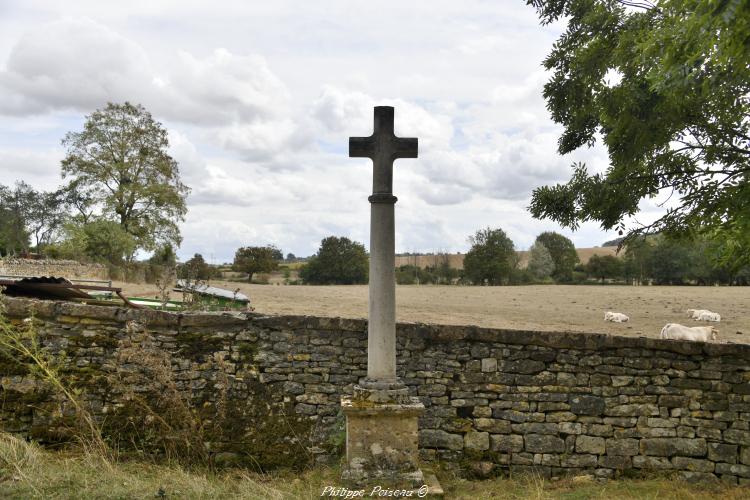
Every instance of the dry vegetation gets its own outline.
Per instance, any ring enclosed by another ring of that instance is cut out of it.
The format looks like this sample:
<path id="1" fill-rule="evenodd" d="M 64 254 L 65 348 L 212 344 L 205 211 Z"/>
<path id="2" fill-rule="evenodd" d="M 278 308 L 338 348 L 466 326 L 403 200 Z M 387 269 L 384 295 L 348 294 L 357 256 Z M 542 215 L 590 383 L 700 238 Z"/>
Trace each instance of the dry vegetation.
<path id="1" fill-rule="evenodd" d="M 750 287 L 645 287 L 587 285 L 583 286 L 547 285 L 501 287 L 427 286 L 397 286 L 397 313 L 399 321 L 447 324 L 464 324 L 491 327 L 551 331 L 573 331 L 656 337 L 667 322 L 675 322 L 687 325 L 699 324 L 687 318 L 685 310 L 689 308 L 709 309 L 720 313 L 723 320 L 718 324 L 721 341 L 750 342 Z M 215 281 L 213 285 L 231 289 L 239 288 L 250 297 L 256 311 L 269 314 L 295 314 L 365 318 L 367 314 L 367 286 L 308 286 L 252 285 L 243 283 Z M 147 285 L 119 284 L 130 295 L 157 295 L 156 287 Z M 618 324 L 603 322 L 604 311 L 623 312 L 630 317 L 630 323 Z"/>
<path id="2" fill-rule="evenodd" d="M 71 451 L 49 451 L 5 433 L 0 433 L 0 497 L 9 499 L 52 498 L 118 498 L 122 499 L 157 498 L 265 499 L 305 499 L 320 498 L 325 486 L 339 486 L 340 470 L 320 467 L 299 473 L 289 471 L 267 474 L 238 470 L 215 472 L 199 469 L 189 470 L 176 465 L 132 461 L 106 462 L 99 457 Z M 501 478 L 484 481 L 465 481 L 443 472 L 439 477 L 449 499 L 482 499 L 487 498 L 528 500 L 561 498 L 580 499 L 632 499 L 651 498 L 683 500 L 699 500 L 717 498 L 736 500 L 750 496 L 748 488 L 711 484 L 693 485 L 663 477 L 640 480 L 628 480 L 597 483 L 586 477 L 571 478 L 553 482 L 534 477 Z"/>

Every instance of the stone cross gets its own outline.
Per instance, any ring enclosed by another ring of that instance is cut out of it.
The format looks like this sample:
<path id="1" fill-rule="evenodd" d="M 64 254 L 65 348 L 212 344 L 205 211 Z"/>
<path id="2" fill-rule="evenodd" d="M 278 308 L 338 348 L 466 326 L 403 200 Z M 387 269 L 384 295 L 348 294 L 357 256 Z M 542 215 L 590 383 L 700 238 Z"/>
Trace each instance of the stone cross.
<path id="1" fill-rule="evenodd" d="M 418 158 L 418 140 L 414 138 L 399 138 L 394 135 L 394 108 L 389 106 L 374 107 L 374 133 L 368 137 L 350 137 L 349 142 L 349 157 L 369 157 L 373 162 L 373 193 L 368 199 L 371 205 L 369 292 L 368 353 L 368 365 L 367 378 L 359 384 L 364 388 L 379 390 L 399 390 L 403 388 L 396 375 L 395 294 L 395 230 L 394 207 L 397 198 L 392 194 L 393 162 L 399 158 Z"/>
<path id="2" fill-rule="evenodd" d="M 395 233 L 394 206 L 397 200 L 392 192 L 393 162 L 399 158 L 416 158 L 418 153 L 418 139 L 397 138 L 394 133 L 394 108 L 380 105 L 374 109 L 374 131 L 370 137 L 351 137 L 349 144 L 349 156 L 370 158 L 373 162 L 373 194 L 367 199 L 371 202 L 368 346 L 368 361 L 367 376 L 354 386 L 352 396 L 342 396 L 341 406 L 346 419 L 346 465 L 341 473 L 344 480 L 359 487 L 373 481 L 396 488 L 404 485 L 415 493 L 425 487 L 425 477 L 419 466 L 418 433 L 418 419 L 425 409 L 418 397 L 410 396 L 408 388 L 397 378 L 396 363 L 395 297 Z"/>

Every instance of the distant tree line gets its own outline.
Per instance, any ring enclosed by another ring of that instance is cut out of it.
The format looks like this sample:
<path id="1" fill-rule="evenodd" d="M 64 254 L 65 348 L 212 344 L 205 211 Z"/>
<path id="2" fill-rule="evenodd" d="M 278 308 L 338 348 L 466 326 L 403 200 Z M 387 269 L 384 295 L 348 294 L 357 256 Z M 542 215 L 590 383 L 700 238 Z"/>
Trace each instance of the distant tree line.
<path id="1" fill-rule="evenodd" d="M 527 266 L 522 269 L 513 243 L 503 230 L 486 228 L 479 231 L 469 239 L 473 245 L 464 258 L 464 270 L 450 269 L 447 254 L 439 265 L 420 269 L 412 265 L 399 266 L 395 275 L 399 284 L 434 284 L 507 285 L 540 283 L 579 284 L 595 281 L 602 283 L 671 285 L 750 285 L 750 266 L 740 264 L 732 266 L 720 257 L 722 253 L 721 242 L 702 237 L 695 239 L 674 239 L 659 235 L 634 239 L 616 255 L 593 255 L 586 264 L 581 263 L 574 245 L 571 240 L 556 232 L 545 232 L 539 235 L 529 250 Z M 613 240 L 604 246 L 618 245 L 622 240 Z"/>
<path id="2" fill-rule="evenodd" d="M 750 285 L 750 265 L 743 264 L 743 261 L 728 260 L 721 258 L 725 251 L 723 242 L 701 237 L 694 239 L 674 239 L 659 235 L 633 239 L 626 248 L 618 278 L 633 284 L 681 285 L 685 284 L 708 285 L 724 284 L 735 285 Z"/>

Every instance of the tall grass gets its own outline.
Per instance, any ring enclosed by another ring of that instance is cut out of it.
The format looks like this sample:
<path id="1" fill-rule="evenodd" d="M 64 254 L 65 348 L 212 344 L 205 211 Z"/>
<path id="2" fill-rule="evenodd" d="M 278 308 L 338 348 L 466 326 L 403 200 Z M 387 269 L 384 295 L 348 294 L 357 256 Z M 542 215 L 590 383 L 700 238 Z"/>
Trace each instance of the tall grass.
<path id="1" fill-rule="evenodd" d="M 309 499 L 320 498 L 326 486 L 340 486 L 340 469 L 319 467 L 300 472 L 283 471 L 270 474 L 262 474 L 239 470 L 216 472 L 198 469 L 186 469 L 174 464 L 169 465 L 132 461 L 114 461 L 112 469 L 102 470 L 98 462 L 85 454 L 44 450 L 37 445 L 0 432 L 0 498 L 20 499 L 39 498 L 71 498 L 75 499 L 104 498 L 160 498 L 266 500 Z M 496 499 L 531 500 L 635 499 L 704 500 L 719 498 L 723 500 L 737 500 L 750 498 L 749 488 L 717 484 L 691 484 L 663 477 L 640 480 L 629 479 L 600 483 L 586 476 L 553 481 L 532 475 L 481 481 L 466 481 L 444 472 L 440 476 L 446 499 L 473 500 Z"/>
<path id="2" fill-rule="evenodd" d="M 5 317 L 2 303 L 0 303 L 0 352 L 10 359 L 25 366 L 29 370 L 30 374 L 49 386 L 56 394 L 60 395 L 74 408 L 76 423 L 73 434 L 79 444 L 86 454 L 97 458 L 108 467 L 113 455 L 112 451 L 103 438 L 100 428 L 83 403 L 81 391 L 68 385 L 61 376 L 60 369 L 64 362 L 64 357 L 56 357 L 42 348 L 34 324 L 34 316 L 28 318 L 19 324 L 13 324 Z"/>

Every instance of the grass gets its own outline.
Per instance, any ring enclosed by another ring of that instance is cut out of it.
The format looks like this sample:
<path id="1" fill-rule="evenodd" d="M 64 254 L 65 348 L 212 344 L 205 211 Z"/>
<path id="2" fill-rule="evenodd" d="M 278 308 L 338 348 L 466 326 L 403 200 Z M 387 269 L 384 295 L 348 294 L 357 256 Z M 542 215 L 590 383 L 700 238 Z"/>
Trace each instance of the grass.
<path id="1" fill-rule="evenodd" d="M 90 453 L 82 453 L 74 450 L 56 451 L 47 450 L 8 434 L 0 433 L 0 497 L 12 499 L 47 498 L 86 499 L 107 498 L 130 499 L 142 498 L 249 499 L 297 499 L 320 498 L 325 486 L 338 485 L 340 472 L 337 468 L 318 467 L 304 472 L 283 472 L 264 474 L 239 469 L 213 473 L 201 468 L 191 470 L 175 465 L 132 460 L 111 462 Z M 716 484 L 693 485 L 665 478 L 619 480 L 599 483 L 581 477 L 552 482 L 531 476 L 483 481 L 468 481 L 455 478 L 448 474 L 439 474 L 440 480 L 450 499 L 584 499 L 665 499 L 696 500 L 718 498 L 725 500 L 750 498 L 750 489 Z"/>

